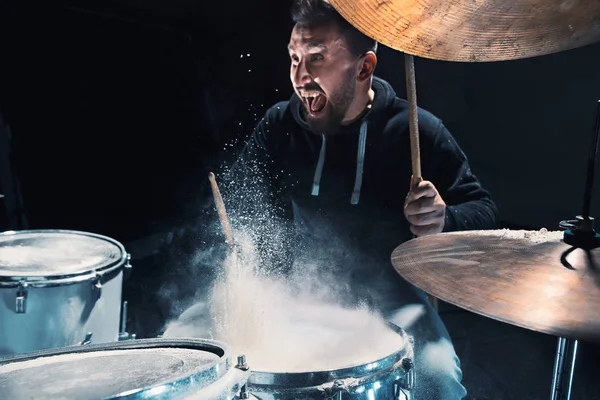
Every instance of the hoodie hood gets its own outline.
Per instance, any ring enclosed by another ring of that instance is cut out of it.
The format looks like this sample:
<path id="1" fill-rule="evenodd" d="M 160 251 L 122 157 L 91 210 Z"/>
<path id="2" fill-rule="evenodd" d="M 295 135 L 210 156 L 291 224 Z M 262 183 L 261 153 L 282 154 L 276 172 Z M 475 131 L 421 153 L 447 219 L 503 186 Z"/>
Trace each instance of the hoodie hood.
<path id="1" fill-rule="evenodd" d="M 374 98 L 370 110 L 359 120 L 347 126 L 340 127 L 340 134 L 344 134 L 347 131 L 353 131 L 359 124 L 358 149 L 356 163 L 355 183 L 350 202 L 354 205 L 359 204 L 362 182 L 369 121 L 374 120 L 386 110 L 394 101 L 396 95 L 392 87 L 386 82 L 374 76 L 372 86 L 374 93 Z M 319 195 L 321 177 L 326 157 L 327 141 L 327 136 L 322 133 L 313 132 L 313 134 L 320 134 L 322 143 L 314 174 L 311 195 L 315 197 Z M 290 99 L 290 109 L 294 119 L 301 127 L 304 131 L 311 131 L 303 115 L 302 110 L 303 104 L 295 92 Z"/>

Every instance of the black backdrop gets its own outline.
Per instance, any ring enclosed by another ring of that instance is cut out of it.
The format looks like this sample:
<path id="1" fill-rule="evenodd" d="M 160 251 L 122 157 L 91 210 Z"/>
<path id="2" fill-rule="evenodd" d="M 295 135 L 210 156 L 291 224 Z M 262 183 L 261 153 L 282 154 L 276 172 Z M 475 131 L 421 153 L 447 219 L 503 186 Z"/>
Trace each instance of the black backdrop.
<path id="1" fill-rule="evenodd" d="M 232 144 L 246 137 L 269 104 L 290 93 L 286 84 L 286 37 L 282 34 L 288 21 L 275 12 L 241 28 L 241 21 L 251 15 L 253 6 L 239 9 L 227 19 L 216 17 L 205 10 L 177 19 L 133 10 L 123 5 L 102 8 L 90 2 L 76 7 L 58 3 L 13 2 L 3 7 L 2 40 L 1 108 L 13 134 L 14 165 L 21 183 L 26 211 L 32 228 L 66 228 L 100 232 L 124 241 L 185 224 L 197 214 L 197 205 L 206 194 L 206 171 L 218 168 L 226 157 L 233 156 Z"/>

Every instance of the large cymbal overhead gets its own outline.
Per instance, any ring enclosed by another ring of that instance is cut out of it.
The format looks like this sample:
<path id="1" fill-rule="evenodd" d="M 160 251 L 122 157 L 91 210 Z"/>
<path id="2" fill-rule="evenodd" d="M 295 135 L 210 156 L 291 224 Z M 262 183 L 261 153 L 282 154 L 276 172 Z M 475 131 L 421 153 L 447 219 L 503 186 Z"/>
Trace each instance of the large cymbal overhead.
<path id="1" fill-rule="evenodd" d="M 588 253 L 580 249 L 573 249 L 561 240 L 562 232 L 515 231 L 499 230 L 445 233 L 417 238 L 398 246 L 392 254 L 392 263 L 397 272 L 409 282 L 439 299 L 484 316 L 532 330 L 570 339 L 600 341 L 600 248 Z"/>
<path id="2" fill-rule="evenodd" d="M 351 24 L 368 36 L 389 47 L 418 57 L 450 61 L 473 62 L 500 61 L 525 58 L 554 53 L 583 46 L 600 41 L 600 0 L 329 0 L 333 7 Z"/>

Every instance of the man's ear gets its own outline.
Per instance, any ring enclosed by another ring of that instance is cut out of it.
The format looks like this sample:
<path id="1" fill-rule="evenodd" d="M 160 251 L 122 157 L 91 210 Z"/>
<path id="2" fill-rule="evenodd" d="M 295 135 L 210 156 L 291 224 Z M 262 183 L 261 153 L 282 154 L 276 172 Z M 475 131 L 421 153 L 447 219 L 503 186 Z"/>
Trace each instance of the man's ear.
<path id="1" fill-rule="evenodd" d="M 372 77 L 376 67 L 377 63 L 377 58 L 374 52 L 369 51 L 361 57 L 358 75 L 357 79 L 360 83 Z"/>

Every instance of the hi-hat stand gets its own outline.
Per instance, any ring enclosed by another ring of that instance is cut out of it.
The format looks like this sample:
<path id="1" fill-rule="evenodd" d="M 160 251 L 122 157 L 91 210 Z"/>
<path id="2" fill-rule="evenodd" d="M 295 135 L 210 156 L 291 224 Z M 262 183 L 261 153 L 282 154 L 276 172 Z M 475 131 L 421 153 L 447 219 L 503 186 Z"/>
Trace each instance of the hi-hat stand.
<path id="1" fill-rule="evenodd" d="M 588 162 L 583 205 L 583 213 L 574 220 L 562 221 L 559 226 L 564 230 L 564 242 L 572 246 L 568 251 L 580 249 L 586 252 L 591 268 L 595 268 L 591 251 L 600 247 L 600 235 L 594 231 L 594 218 L 590 216 L 591 201 L 595 168 L 595 162 L 598 150 L 600 135 L 600 102 L 598 100 L 595 124 Z M 559 337 L 555 360 L 551 394 L 551 400 L 569 400 L 571 396 L 571 391 L 578 344 L 578 340 Z"/>

